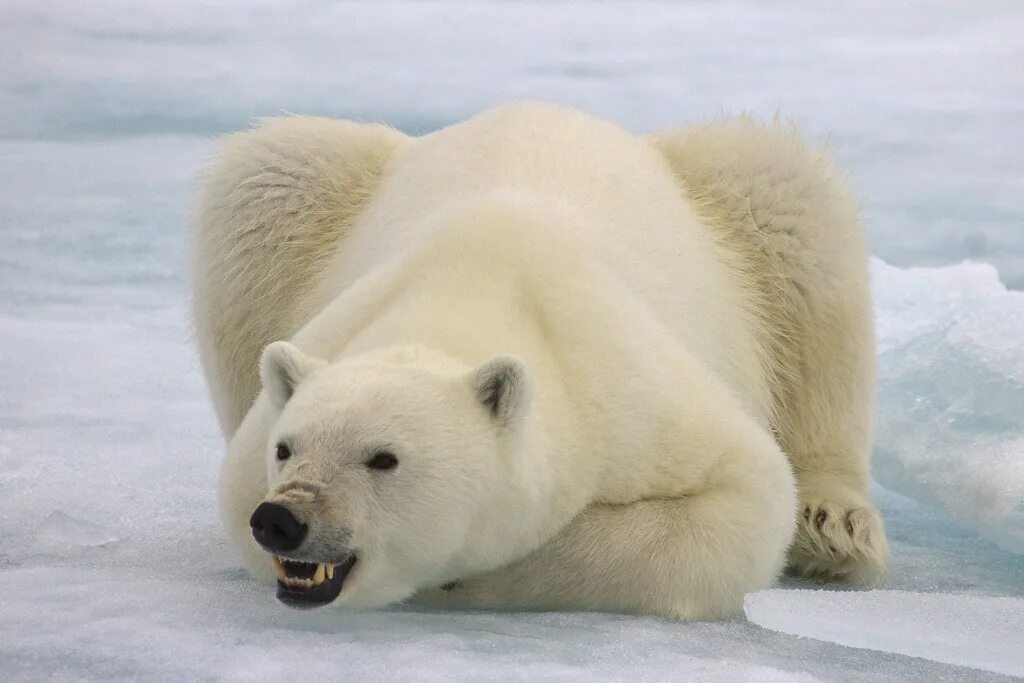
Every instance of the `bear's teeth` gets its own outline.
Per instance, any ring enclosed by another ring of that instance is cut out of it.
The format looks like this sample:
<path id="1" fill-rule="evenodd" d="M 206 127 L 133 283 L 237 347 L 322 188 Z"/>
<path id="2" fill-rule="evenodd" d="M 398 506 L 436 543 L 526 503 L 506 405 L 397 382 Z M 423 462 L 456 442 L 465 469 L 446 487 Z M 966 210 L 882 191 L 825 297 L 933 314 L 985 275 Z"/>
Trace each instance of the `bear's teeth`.
<path id="1" fill-rule="evenodd" d="M 316 564 L 316 568 L 311 578 L 302 578 L 289 575 L 285 566 L 285 562 L 294 562 L 299 565 L 297 561 L 286 560 L 276 555 L 271 555 L 271 561 L 272 567 L 277 578 L 286 584 L 293 587 L 310 588 L 321 584 L 326 580 L 333 579 L 334 573 L 334 565 L 330 564 Z M 300 563 L 303 564 L 314 564 L 312 563 Z"/>
<path id="2" fill-rule="evenodd" d="M 276 555 L 272 555 L 272 565 L 274 572 L 279 579 L 286 581 L 288 577 L 281 561 Z"/>

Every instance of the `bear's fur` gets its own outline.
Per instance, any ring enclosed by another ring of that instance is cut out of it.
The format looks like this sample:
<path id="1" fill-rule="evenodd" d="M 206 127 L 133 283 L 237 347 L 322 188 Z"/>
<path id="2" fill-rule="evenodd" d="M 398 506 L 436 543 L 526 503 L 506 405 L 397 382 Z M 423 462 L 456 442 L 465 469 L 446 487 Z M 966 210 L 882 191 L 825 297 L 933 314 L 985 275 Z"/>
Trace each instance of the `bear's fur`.
<path id="1" fill-rule="evenodd" d="M 198 346 L 228 447 L 220 499 L 228 530 L 254 573 L 270 578 L 270 557 L 250 537 L 248 517 L 262 500 L 289 505 L 311 530 L 295 558 L 323 563 L 352 550 L 358 558 L 336 604 L 375 606 L 411 597 L 430 604 L 630 611 L 689 619 L 738 613 L 744 593 L 769 585 L 787 562 L 797 573 L 869 583 L 884 574 L 888 553 L 882 524 L 867 495 L 874 352 L 864 243 L 847 185 L 823 152 L 806 148 L 786 125 L 762 126 L 745 118 L 642 136 L 562 106 L 514 103 L 417 139 L 380 126 L 306 117 L 279 118 L 227 138 L 205 173 L 193 228 L 194 317 Z M 400 462 L 388 472 L 367 469 L 365 460 L 384 447 Z M 275 447 L 282 439 L 295 446 L 291 460 L 275 461 Z"/>

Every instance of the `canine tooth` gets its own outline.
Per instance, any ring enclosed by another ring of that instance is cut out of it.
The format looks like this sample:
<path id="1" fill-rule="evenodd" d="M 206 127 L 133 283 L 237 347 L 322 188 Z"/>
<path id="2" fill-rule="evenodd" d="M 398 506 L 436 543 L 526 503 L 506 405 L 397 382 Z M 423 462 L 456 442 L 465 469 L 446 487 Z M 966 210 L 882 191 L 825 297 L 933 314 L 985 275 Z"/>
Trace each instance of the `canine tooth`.
<path id="1" fill-rule="evenodd" d="M 334 571 L 334 564 L 326 564 L 322 566 L 325 567 L 326 577 L 328 580 L 333 579 Z"/>
<path id="2" fill-rule="evenodd" d="M 286 580 L 288 578 L 280 559 L 276 555 L 272 555 L 272 567 L 277 577 L 282 580 Z"/>
<path id="3" fill-rule="evenodd" d="M 323 583 L 325 576 L 325 567 L 323 564 L 319 564 L 312 578 L 312 582 L 316 585 Z"/>

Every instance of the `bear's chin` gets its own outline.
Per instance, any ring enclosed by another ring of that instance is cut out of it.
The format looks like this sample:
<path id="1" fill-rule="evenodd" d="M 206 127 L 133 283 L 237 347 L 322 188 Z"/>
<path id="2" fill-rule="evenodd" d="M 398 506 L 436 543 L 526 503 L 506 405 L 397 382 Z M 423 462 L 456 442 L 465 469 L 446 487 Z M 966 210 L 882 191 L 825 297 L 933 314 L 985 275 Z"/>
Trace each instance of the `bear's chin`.
<path id="1" fill-rule="evenodd" d="M 343 589 L 346 578 L 357 561 L 356 555 L 351 555 L 344 562 L 334 565 L 295 562 L 274 556 L 273 562 L 278 578 L 278 586 L 277 597 L 280 602 L 295 609 L 310 609 L 330 604 L 337 598 Z"/>

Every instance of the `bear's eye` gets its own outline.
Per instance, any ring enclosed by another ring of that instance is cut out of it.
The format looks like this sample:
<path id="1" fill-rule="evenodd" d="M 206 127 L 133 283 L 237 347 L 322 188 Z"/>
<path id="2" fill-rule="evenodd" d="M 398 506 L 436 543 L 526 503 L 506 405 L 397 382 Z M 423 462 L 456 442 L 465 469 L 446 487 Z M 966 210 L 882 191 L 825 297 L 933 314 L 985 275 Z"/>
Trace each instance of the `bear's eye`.
<path id="1" fill-rule="evenodd" d="M 382 451 L 377 453 L 369 460 L 365 463 L 368 468 L 380 470 L 390 470 L 397 466 L 398 460 L 393 454 L 385 451 Z"/>
<path id="2" fill-rule="evenodd" d="M 277 444 L 276 449 L 276 459 L 279 461 L 283 461 L 288 459 L 291 457 L 291 453 L 290 449 L 286 444 L 282 442 Z"/>

